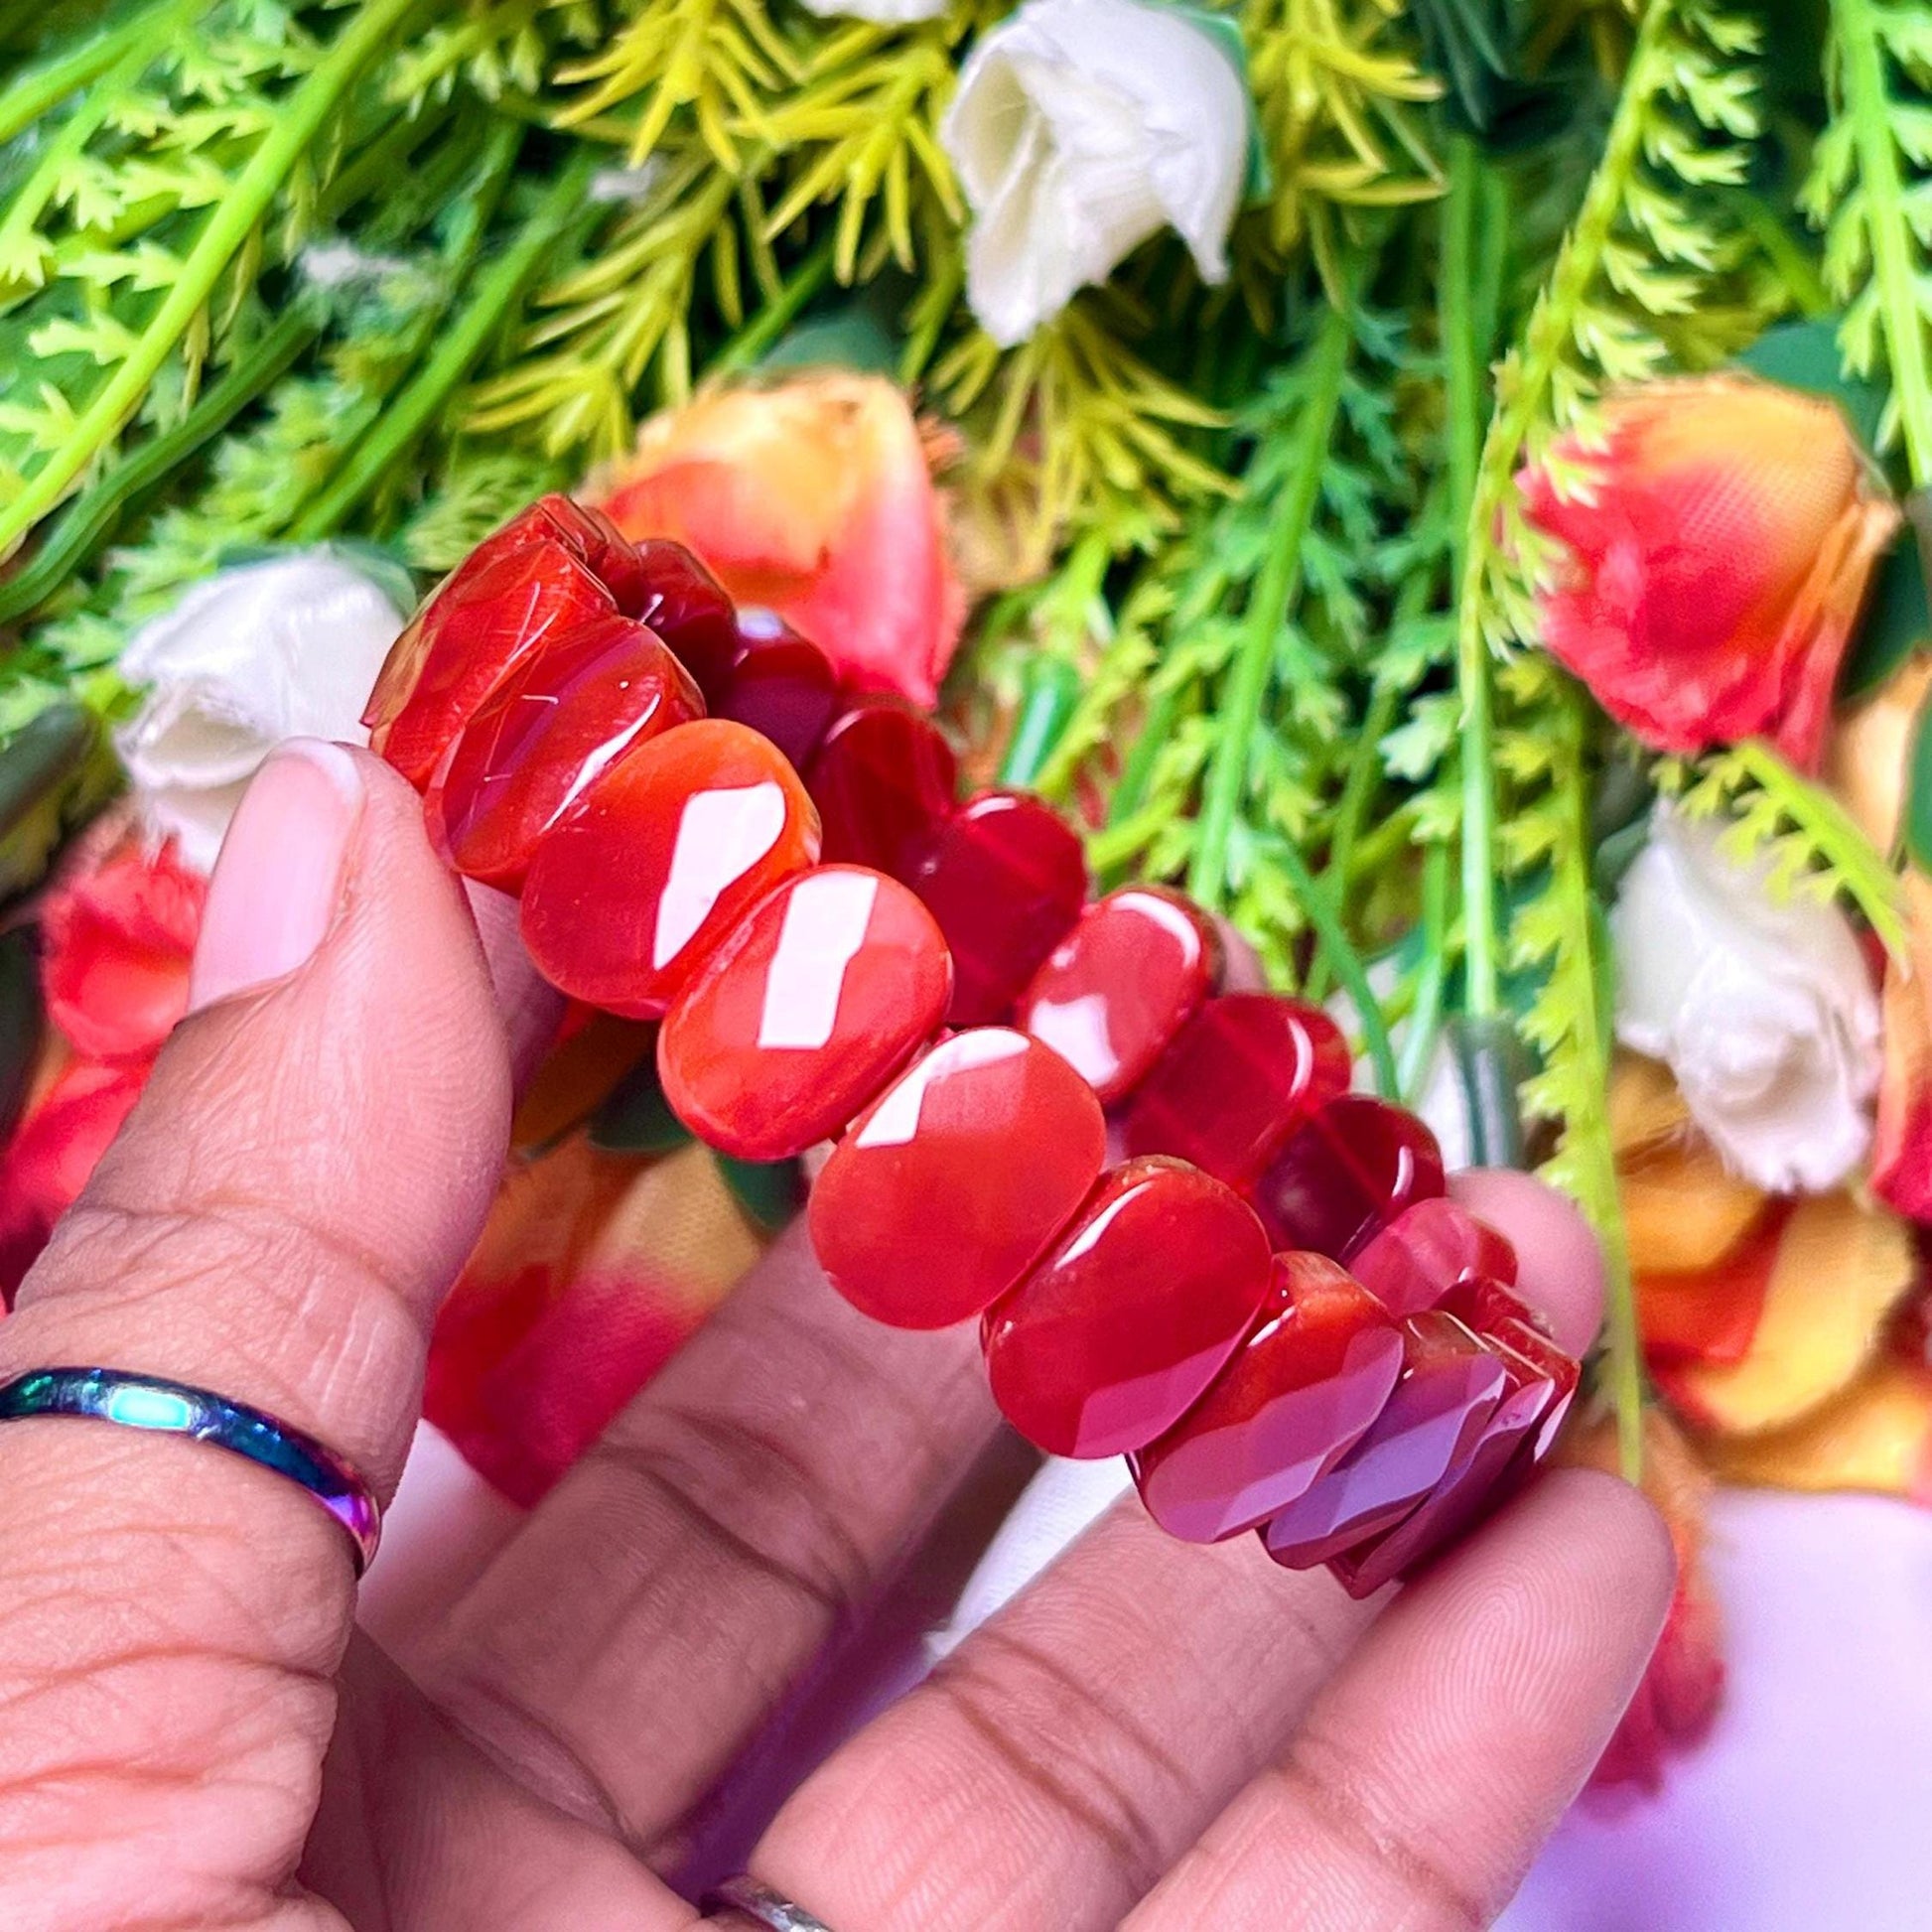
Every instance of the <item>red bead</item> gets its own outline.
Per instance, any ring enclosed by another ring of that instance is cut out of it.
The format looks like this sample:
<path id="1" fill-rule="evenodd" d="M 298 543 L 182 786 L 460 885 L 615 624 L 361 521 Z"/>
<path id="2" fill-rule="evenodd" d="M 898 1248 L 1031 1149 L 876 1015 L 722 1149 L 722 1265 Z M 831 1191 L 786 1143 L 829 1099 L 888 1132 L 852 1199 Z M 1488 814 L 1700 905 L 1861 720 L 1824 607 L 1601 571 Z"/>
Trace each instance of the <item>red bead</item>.
<path id="1" fill-rule="evenodd" d="M 1466 1272 L 1440 1293 L 1436 1305 L 1481 1336 L 1491 1337 L 1502 1323 L 1519 1323 L 1547 1334 L 1546 1324 L 1502 1281 L 1473 1271 Z"/>
<path id="2" fill-rule="evenodd" d="M 707 718 L 651 740 L 603 774 L 539 845 L 526 877 L 522 905 L 522 933 L 538 970 L 563 992 L 624 1018 L 660 1016 L 712 951 L 770 888 L 816 861 L 817 818 L 797 776 L 773 746 L 742 725 Z"/>
<path id="3" fill-rule="evenodd" d="M 1365 1095 L 1347 1094 L 1330 1101 L 1291 1138 L 1255 1187 L 1254 1201 L 1277 1246 L 1313 1250 L 1347 1263 L 1380 1231 L 1417 1201 L 1442 1196 L 1446 1186 L 1441 1151 L 1431 1130 L 1413 1114 Z"/>
<path id="4" fill-rule="evenodd" d="M 692 553 L 677 543 L 663 539 L 645 539 L 634 545 L 634 563 L 613 585 L 626 614 L 648 624 L 674 653 L 709 701 L 728 679 L 741 642 L 736 614 L 728 595 Z"/>
<path id="5" fill-rule="evenodd" d="M 1335 1264 L 1315 1255 L 1276 1255 L 1262 1319 L 1194 1408 L 1173 1429 L 1134 1458 L 1134 1477 L 1149 1513 L 1169 1533 L 1196 1543 L 1216 1541 L 1256 1527 L 1278 1513 L 1336 1465 L 1381 1414 L 1400 1372 L 1405 1350 L 1395 1322 L 1378 1302 Z"/>
<path id="6" fill-rule="evenodd" d="M 980 1313 L 1014 1286 L 1079 1210 L 1104 1161 L 1105 1123 L 1092 1091 L 1056 1053 L 1008 1029 L 980 1029 L 953 1035 L 928 1051 L 858 1120 L 827 1161 L 810 1198 L 809 1226 L 820 1263 L 836 1287 L 864 1312 L 897 1327 L 938 1328 Z"/>
<path id="7" fill-rule="evenodd" d="M 1425 1494 L 1467 1462 L 1508 1382 L 1501 1361 L 1461 1324 L 1440 1311 L 1428 1311 L 1403 1321 L 1404 1361 L 1401 1376 L 1382 1413 L 1353 1450 L 1260 1532 L 1271 1557 L 1288 1568 L 1310 1569 L 1394 1526 Z"/>
<path id="8" fill-rule="evenodd" d="M 1505 1377 L 1502 1395 L 1459 1469 L 1452 1469 L 1398 1523 L 1378 1537 L 1332 1558 L 1330 1569 L 1351 1595 L 1360 1598 L 1420 1567 L 1496 1507 L 1512 1487 L 1510 1472 L 1554 1397 L 1553 1384 L 1534 1365 L 1507 1347 L 1492 1347 Z"/>
<path id="9" fill-rule="evenodd" d="M 500 682 L 463 730 L 445 773 L 431 788 L 451 859 L 465 875 L 510 892 L 518 891 L 536 844 L 603 771 L 642 742 L 705 714 L 698 688 L 654 633 L 639 622 L 613 615 L 529 654 Z"/>
<path id="10" fill-rule="evenodd" d="M 906 889 L 875 872 L 825 866 L 782 883 L 712 955 L 673 1005 L 658 1035 L 657 1052 L 663 1092 L 678 1116 L 709 1144 L 741 1159 L 769 1162 L 791 1157 L 841 1130 L 941 1027 L 950 993 L 950 960 L 932 917 Z"/>
<path id="11" fill-rule="evenodd" d="M 1499 1320 L 1489 1338 L 1498 1349 L 1511 1351 L 1530 1363 L 1548 1386 L 1547 1400 L 1538 1417 L 1535 1435 L 1524 1447 L 1529 1463 L 1543 1461 L 1555 1445 L 1577 1395 L 1581 1379 L 1580 1364 L 1545 1333 L 1539 1324 Z"/>
<path id="12" fill-rule="evenodd" d="M 1220 946 L 1212 924 L 1196 906 L 1176 894 L 1149 888 L 1130 888 L 1093 902 L 1043 963 L 1021 998 L 1016 1023 L 1065 1055 L 1089 1081 L 1106 1105 L 1131 1093 L 1212 989 L 1220 970 Z"/>
<path id="13" fill-rule="evenodd" d="M 954 754 L 934 724 L 906 707 L 882 699 L 857 706 L 835 720 L 807 770 L 805 781 L 824 821 L 826 861 L 863 864 L 907 884 L 954 808 L 957 777 Z"/>
<path id="14" fill-rule="evenodd" d="M 1474 1275 L 1508 1285 L 1516 1280 L 1517 1258 L 1509 1240 L 1445 1196 L 1419 1200 L 1367 1239 L 1350 1262 L 1350 1272 L 1397 1316 L 1440 1306 L 1450 1287 Z"/>
<path id="15" fill-rule="evenodd" d="M 419 789 L 427 785 L 453 740 L 505 674 L 532 653 L 606 624 L 620 613 L 611 591 L 570 550 L 550 536 L 526 536 L 510 544 L 514 524 L 477 553 L 436 590 L 392 647 L 365 713 L 374 749 Z"/>
<path id="16" fill-rule="evenodd" d="M 1346 1090 L 1350 1075 L 1349 1055 L 1340 1030 L 1318 1009 L 1265 993 L 1232 993 L 1207 1000 L 1156 1063 L 1128 1109 L 1123 1128 L 1129 1153 L 1167 1153 L 1188 1161 L 1238 1189 L 1250 1186 L 1278 1149 L 1316 1110 Z M 1311 1243 L 1287 1239 L 1276 1246 L 1306 1249 Z"/>
<path id="17" fill-rule="evenodd" d="M 746 724 L 772 741 L 798 769 L 804 769 L 822 742 L 839 704 L 836 675 L 828 657 L 819 648 L 774 620 L 767 627 L 741 612 L 737 653 L 710 708 L 712 714 Z"/>
<path id="18" fill-rule="evenodd" d="M 983 1335 L 992 1392 L 1006 1418 L 1024 1437 L 1050 1453 L 1094 1459 L 1144 1448 L 1179 1420 L 1226 1363 L 1261 1309 L 1269 1288 L 1270 1260 L 1264 1235 L 1252 1210 L 1224 1185 L 1181 1163 L 1153 1159 L 1130 1162 L 1103 1176 L 1074 1222 L 1020 1286 L 987 1313 Z"/>
<path id="19" fill-rule="evenodd" d="M 958 1025 L 982 1024 L 1006 1018 L 1039 966 L 1077 920 L 1086 893 L 1086 869 L 1079 839 L 1054 812 L 1035 797 L 994 789 L 975 795 L 941 830 L 910 883 L 933 913 L 953 952 L 955 980 L 951 1020 Z"/>

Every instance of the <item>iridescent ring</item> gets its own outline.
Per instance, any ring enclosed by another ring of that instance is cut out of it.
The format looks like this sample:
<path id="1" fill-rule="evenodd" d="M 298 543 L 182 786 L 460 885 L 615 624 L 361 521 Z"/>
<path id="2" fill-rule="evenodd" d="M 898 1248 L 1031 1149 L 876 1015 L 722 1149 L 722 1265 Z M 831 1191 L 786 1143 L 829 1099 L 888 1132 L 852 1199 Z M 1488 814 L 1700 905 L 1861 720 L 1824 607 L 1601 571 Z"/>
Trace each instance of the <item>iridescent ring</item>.
<path id="1" fill-rule="evenodd" d="M 380 1510 L 369 1486 L 346 1460 L 315 1439 L 267 1414 L 213 1392 L 158 1377 L 103 1367 L 57 1366 L 32 1370 L 0 1386 L 0 1422 L 47 1416 L 86 1417 L 134 1429 L 184 1436 L 218 1447 L 291 1480 L 315 1499 L 347 1532 L 359 1578 L 375 1555 L 380 1535 Z"/>
<path id="2" fill-rule="evenodd" d="M 726 1880 L 702 1898 L 700 1909 L 708 1913 L 730 1912 L 769 1932 L 831 1932 L 822 1920 L 780 1893 L 746 1873 Z"/>

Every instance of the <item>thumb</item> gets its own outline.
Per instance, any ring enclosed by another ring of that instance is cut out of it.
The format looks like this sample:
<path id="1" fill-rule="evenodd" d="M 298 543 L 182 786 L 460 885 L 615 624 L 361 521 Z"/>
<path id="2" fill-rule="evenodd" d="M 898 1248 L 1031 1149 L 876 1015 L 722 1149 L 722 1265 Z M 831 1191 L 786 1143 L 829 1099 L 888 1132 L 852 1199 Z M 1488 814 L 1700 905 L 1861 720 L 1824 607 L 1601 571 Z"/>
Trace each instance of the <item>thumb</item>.
<path id="1" fill-rule="evenodd" d="M 248 790 L 215 871 L 193 974 L 192 1015 L 166 1047 L 140 1105 L 0 1323 L 0 1379 L 48 1365 L 100 1365 L 175 1378 L 267 1411 L 345 1455 L 386 1501 L 415 1419 L 430 1319 L 479 1231 L 501 1167 L 511 1094 L 505 1038 L 474 922 L 457 883 L 428 848 L 416 795 L 370 756 L 305 742 L 279 751 Z M 320 1904 L 291 1904 L 290 1881 L 309 1825 L 334 1713 L 333 1675 L 353 1615 L 352 1564 L 343 1531 L 292 1482 L 208 1446 L 92 1421 L 35 1419 L 0 1426 L 0 1571 L 11 1583 L 0 1617 L 0 1924 L 71 1926 L 125 1922 L 288 1925 L 333 1922 Z"/>

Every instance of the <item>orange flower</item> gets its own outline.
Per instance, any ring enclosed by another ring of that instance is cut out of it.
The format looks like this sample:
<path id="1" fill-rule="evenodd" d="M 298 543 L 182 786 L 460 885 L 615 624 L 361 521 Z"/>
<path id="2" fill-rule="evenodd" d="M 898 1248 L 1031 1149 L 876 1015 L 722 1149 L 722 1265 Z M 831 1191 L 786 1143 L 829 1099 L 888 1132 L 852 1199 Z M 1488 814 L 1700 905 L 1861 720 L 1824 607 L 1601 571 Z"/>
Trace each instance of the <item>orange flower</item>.
<path id="1" fill-rule="evenodd" d="M 634 454 L 592 484 L 594 497 L 627 536 L 674 538 L 694 551 L 738 601 L 772 611 L 828 653 L 844 679 L 855 687 L 891 691 L 929 707 L 960 635 L 965 601 L 948 554 L 941 500 L 933 485 L 927 445 L 900 389 L 880 377 L 825 370 L 769 386 L 716 388 L 645 425 Z"/>
<path id="2" fill-rule="evenodd" d="M 1836 407 L 1820 399 L 1735 374 L 1660 382 L 1610 398 L 1603 408 L 1601 450 L 1566 438 L 1553 454 L 1553 468 L 1583 472 L 1587 482 L 1561 494 L 1549 467 L 1526 472 L 1521 483 L 1529 521 L 1567 546 L 1569 558 L 1539 607 L 1544 642 L 1640 741 L 1679 754 L 1754 736 L 1770 737 L 1794 763 L 1811 770 L 1821 751 L 1836 676 L 1871 568 L 1899 521 Z"/>

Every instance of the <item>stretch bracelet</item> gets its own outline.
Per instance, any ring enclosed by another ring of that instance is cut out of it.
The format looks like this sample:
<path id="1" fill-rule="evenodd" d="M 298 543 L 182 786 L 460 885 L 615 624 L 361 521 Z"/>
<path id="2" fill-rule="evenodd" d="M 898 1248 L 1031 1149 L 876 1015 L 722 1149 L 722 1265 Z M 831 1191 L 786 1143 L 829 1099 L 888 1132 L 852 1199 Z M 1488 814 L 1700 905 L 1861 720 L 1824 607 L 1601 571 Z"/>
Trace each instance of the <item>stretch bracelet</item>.
<path id="1" fill-rule="evenodd" d="M 1579 1367 L 1513 1292 L 1517 1260 L 1507 1241 L 1449 1200 L 1438 1144 L 1416 1115 L 1355 1091 L 1345 1038 L 1320 1009 L 1273 994 L 1226 990 L 1215 924 L 1178 894 L 1134 887 L 1091 901 L 1079 838 L 1036 796 L 993 788 L 959 801 L 953 753 L 932 721 L 892 700 L 844 695 L 824 654 L 780 625 L 738 611 L 687 551 L 663 541 L 628 542 L 600 514 L 553 495 L 486 540 L 426 602 L 393 649 L 366 714 L 375 748 L 424 792 L 431 833 L 462 874 L 521 896 L 521 930 L 536 967 L 564 993 L 619 1016 L 661 1022 L 655 1047 L 665 1098 L 698 1137 L 740 1159 L 774 1162 L 834 1140 L 810 1198 L 809 1231 L 831 1283 L 867 1314 L 911 1329 L 978 1319 L 994 1399 L 1021 1435 L 1061 1456 L 1126 1455 L 1149 1513 L 1175 1536 L 1207 1542 L 1254 1530 L 1284 1567 L 1326 1565 L 1357 1594 L 1410 1572 L 1511 1492 L 1546 1454 L 1578 1386 Z"/>

